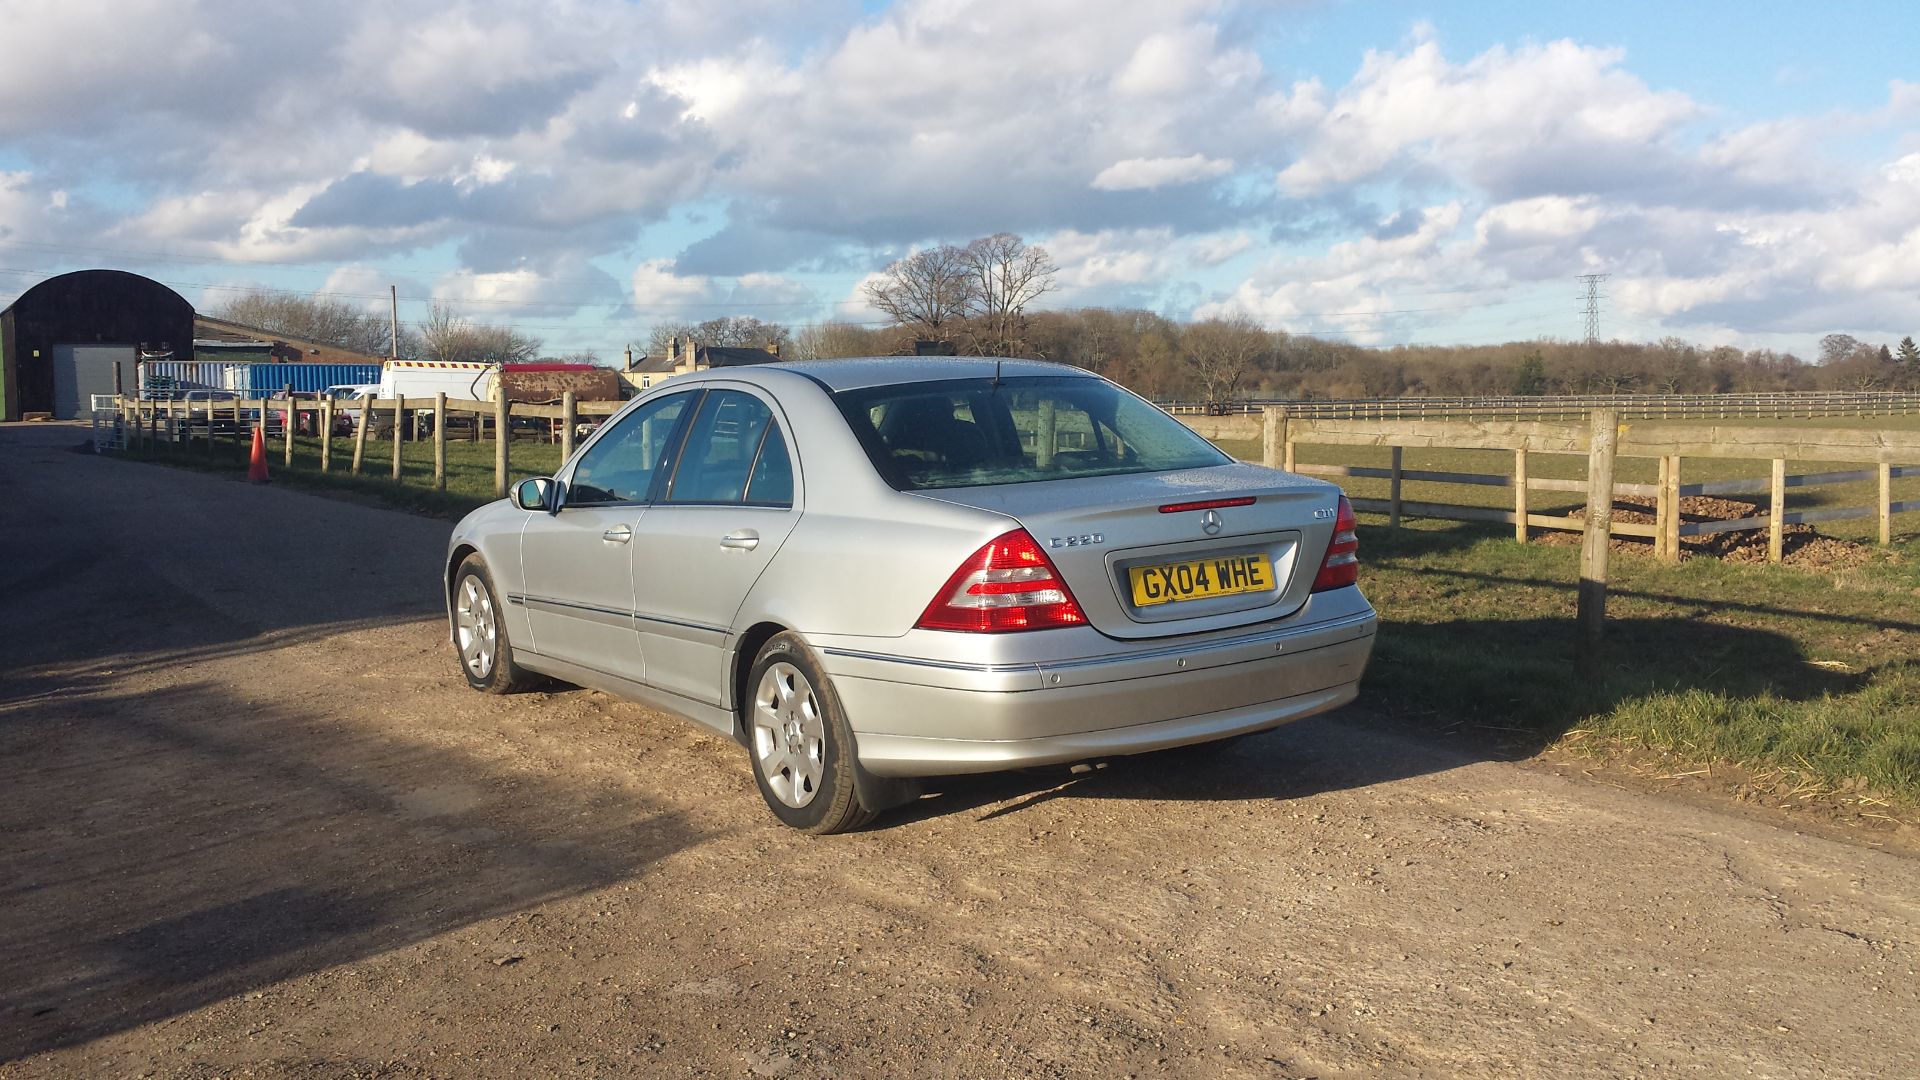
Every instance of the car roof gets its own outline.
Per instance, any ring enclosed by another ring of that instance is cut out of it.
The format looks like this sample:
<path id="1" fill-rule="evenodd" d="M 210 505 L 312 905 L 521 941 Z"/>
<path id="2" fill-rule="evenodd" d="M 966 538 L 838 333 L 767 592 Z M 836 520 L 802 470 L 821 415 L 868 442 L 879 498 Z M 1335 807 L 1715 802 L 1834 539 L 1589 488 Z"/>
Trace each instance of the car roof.
<path id="1" fill-rule="evenodd" d="M 1028 376 L 1070 376 L 1098 378 L 1089 371 L 1063 364 L 1015 358 L 975 357 L 880 356 L 807 361 L 786 361 L 742 367 L 714 368 L 697 374 L 713 378 L 762 381 L 755 376 L 778 378 L 777 372 L 799 373 L 835 392 L 904 383 L 976 378 Z"/>

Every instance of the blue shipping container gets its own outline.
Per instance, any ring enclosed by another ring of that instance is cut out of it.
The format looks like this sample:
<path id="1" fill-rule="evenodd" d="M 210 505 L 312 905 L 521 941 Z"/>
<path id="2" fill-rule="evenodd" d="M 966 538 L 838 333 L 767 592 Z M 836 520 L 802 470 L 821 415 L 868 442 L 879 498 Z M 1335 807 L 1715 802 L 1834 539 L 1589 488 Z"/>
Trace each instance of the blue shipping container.
<path id="1" fill-rule="evenodd" d="M 252 395 L 280 393 L 290 384 L 296 393 L 314 393 L 336 385 L 376 384 L 381 380 L 382 367 L 378 364 L 262 363 L 238 366 L 231 388 L 245 391 Z"/>
<path id="2" fill-rule="evenodd" d="M 140 390 L 155 393 L 210 389 L 235 391 L 250 396 L 278 394 L 290 384 L 296 392 L 312 394 L 331 386 L 375 384 L 381 380 L 381 364 L 257 363 L 248 364 L 202 361 L 151 361 L 140 364 Z"/>

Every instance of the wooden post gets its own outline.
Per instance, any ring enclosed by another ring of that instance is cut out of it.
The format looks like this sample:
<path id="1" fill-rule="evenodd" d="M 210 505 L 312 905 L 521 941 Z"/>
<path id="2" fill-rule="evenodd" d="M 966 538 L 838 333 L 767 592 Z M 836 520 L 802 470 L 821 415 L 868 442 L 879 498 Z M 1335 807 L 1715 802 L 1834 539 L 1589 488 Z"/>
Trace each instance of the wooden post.
<path id="1" fill-rule="evenodd" d="M 243 417 L 242 400 L 237 394 L 232 405 L 233 439 L 235 448 L 244 454 L 246 449 L 244 444 L 243 427 Z"/>
<path id="2" fill-rule="evenodd" d="M 1588 645 L 1597 644 L 1604 635 L 1605 606 L 1610 548 L 1614 469 L 1618 430 L 1618 411 L 1613 409 L 1596 409 L 1590 415 L 1590 438 L 1588 472 L 1588 494 L 1577 605 L 1577 617 L 1583 637 Z"/>
<path id="3" fill-rule="evenodd" d="M 577 422 L 577 399 L 574 391 L 567 391 L 563 393 L 562 406 L 562 422 L 561 445 L 562 451 L 560 459 L 562 466 L 572 456 L 575 439 L 575 430 Z M 1051 402 L 1051 397 L 1044 401 Z"/>
<path id="4" fill-rule="evenodd" d="M 1667 520 L 1671 509 L 1668 499 L 1669 458 L 1663 455 L 1658 461 L 1658 472 L 1656 486 L 1655 534 L 1653 546 L 1655 557 L 1664 561 L 1667 532 Z"/>
<path id="5" fill-rule="evenodd" d="M 1263 406 L 1262 411 L 1262 462 L 1266 467 L 1278 469 L 1290 467 L 1286 460 L 1288 443 L 1289 414 L 1286 406 Z"/>
<path id="6" fill-rule="evenodd" d="M 323 474 L 330 470 L 331 448 L 333 425 L 334 402 L 329 398 L 321 401 L 318 422 L 321 432 L 319 463 L 320 469 Z"/>
<path id="7" fill-rule="evenodd" d="M 447 396 L 443 391 L 436 394 L 435 416 L 433 432 L 434 446 L 434 485 L 436 491 L 444 491 L 446 486 L 446 432 L 448 416 L 447 407 Z"/>
<path id="8" fill-rule="evenodd" d="M 1668 563 L 1678 563 L 1681 559 L 1681 527 L 1684 519 L 1681 496 L 1681 459 L 1677 454 L 1665 458 L 1663 495 L 1670 509 L 1664 524 L 1662 543 L 1662 558 Z"/>
<path id="9" fill-rule="evenodd" d="M 393 434 L 391 464 L 391 479 L 397 483 L 401 478 L 402 472 L 402 446 L 404 431 L 404 409 L 405 397 L 395 396 L 393 408 Z"/>
<path id="10" fill-rule="evenodd" d="M 503 389 L 496 389 L 495 408 L 495 498 L 503 498 L 507 495 L 511 410 L 511 405 Z"/>
<path id="11" fill-rule="evenodd" d="M 214 453 L 215 443 L 215 418 L 217 405 L 210 395 L 206 407 L 206 449 L 209 456 Z"/>
<path id="12" fill-rule="evenodd" d="M 1892 536 L 1891 521 L 1891 463 L 1882 462 L 1878 466 L 1878 508 L 1879 542 L 1882 546 L 1890 544 Z"/>
<path id="13" fill-rule="evenodd" d="M 1402 468 L 1403 448 L 1399 446 L 1390 447 L 1391 472 L 1389 498 L 1389 528 L 1398 529 L 1401 523 L 1402 484 Z"/>
<path id="14" fill-rule="evenodd" d="M 1529 470 L 1528 451 L 1524 448 L 1515 450 L 1514 510 L 1515 516 L 1515 539 L 1523 544 L 1529 541 L 1529 530 L 1527 519 L 1530 511 L 1529 502 Z"/>
<path id="15" fill-rule="evenodd" d="M 1284 471 L 1291 472 L 1296 471 L 1296 442 L 1289 436 L 1283 443 L 1284 454 L 1281 467 Z"/>
<path id="16" fill-rule="evenodd" d="M 1771 498 L 1768 550 L 1769 563 L 1779 563 L 1783 560 L 1784 548 L 1785 480 L 1786 459 L 1775 458 L 1772 462 L 1770 490 Z"/>
<path id="17" fill-rule="evenodd" d="M 361 473 L 367 438 L 367 430 L 372 421 L 372 399 L 364 396 L 360 401 L 359 415 L 354 438 L 354 448 L 351 469 L 351 474 L 356 476 Z"/>
<path id="18" fill-rule="evenodd" d="M 284 424 L 284 466 L 289 468 L 293 465 L 295 439 L 297 424 L 297 413 L 294 402 L 292 384 L 287 384 L 285 388 L 287 406 Z"/>

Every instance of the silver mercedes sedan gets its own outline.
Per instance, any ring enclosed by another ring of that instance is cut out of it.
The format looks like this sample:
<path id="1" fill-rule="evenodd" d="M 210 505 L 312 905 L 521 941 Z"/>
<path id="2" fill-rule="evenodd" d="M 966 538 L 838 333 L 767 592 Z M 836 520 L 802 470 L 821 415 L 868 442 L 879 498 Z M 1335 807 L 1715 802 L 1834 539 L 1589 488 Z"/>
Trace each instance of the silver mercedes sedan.
<path id="1" fill-rule="evenodd" d="M 528 480 L 455 526 L 444 571 L 451 634 L 467 681 L 482 692 L 508 693 L 546 677 L 606 691 L 700 722 L 743 743 L 764 800 L 786 824 L 817 834 L 847 830 L 921 794 L 925 777 L 1094 760 L 1232 738 L 1327 710 L 1353 700 L 1374 639 L 1377 617 L 1358 589 L 1353 511 L 1335 485 L 1236 461 L 1151 404 L 1082 369 L 1022 360 L 892 357 L 721 368 L 674 378 L 635 399 L 586 441 L 554 477 Z"/>

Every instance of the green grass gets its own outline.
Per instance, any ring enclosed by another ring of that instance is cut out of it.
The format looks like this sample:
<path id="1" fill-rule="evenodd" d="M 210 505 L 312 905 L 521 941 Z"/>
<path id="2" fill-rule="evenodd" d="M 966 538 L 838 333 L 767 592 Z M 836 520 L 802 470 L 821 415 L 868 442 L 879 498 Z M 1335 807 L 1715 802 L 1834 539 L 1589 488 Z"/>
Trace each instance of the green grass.
<path id="1" fill-rule="evenodd" d="M 272 481 L 320 493 L 338 493 L 376 501 L 408 511 L 453 519 L 494 498 L 494 443 L 450 440 L 447 444 L 446 491 L 434 490 L 432 441 L 402 442 L 402 480 L 397 484 L 391 479 L 392 441 L 368 439 L 360 474 L 351 473 L 354 439 L 345 437 L 332 439 L 329 471 L 320 471 L 320 442 L 310 437 L 296 440 L 293 466 L 285 467 L 282 445 L 276 440 L 269 446 L 268 461 Z M 210 454 L 204 441 L 178 446 L 163 444 L 126 452 L 129 458 L 216 472 L 245 473 L 247 447 L 236 447 L 221 439 Z M 509 484 L 528 477 L 549 474 L 562 463 L 559 444 L 518 439 L 510 444 Z"/>
<path id="2" fill-rule="evenodd" d="M 1504 529 L 1420 521 L 1394 532 L 1362 517 L 1363 586 L 1383 618 L 1382 632 L 1363 693 L 1378 708 L 1424 726 L 1477 729 L 1529 749 L 1577 732 L 1584 741 L 1654 748 L 1697 763 L 1728 762 L 1786 773 L 1834 789 L 1867 789 L 1908 805 L 1920 803 L 1920 581 L 1920 543 L 1906 542 L 1855 569 L 1826 574 L 1698 559 L 1673 567 L 1634 553 L 1614 558 L 1606 645 L 1583 659 L 1574 619 L 1578 553 L 1576 548 L 1516 543 Z"/>

